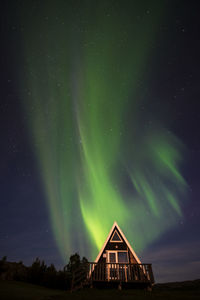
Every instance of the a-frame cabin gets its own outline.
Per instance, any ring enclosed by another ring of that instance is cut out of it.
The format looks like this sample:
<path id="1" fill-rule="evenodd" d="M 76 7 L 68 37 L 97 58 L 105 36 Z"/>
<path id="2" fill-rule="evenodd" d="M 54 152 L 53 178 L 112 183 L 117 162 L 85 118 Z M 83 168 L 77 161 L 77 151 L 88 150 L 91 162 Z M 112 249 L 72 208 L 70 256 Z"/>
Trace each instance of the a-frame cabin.
<path id="1" fill-rule="evenodd" d="M 98 255 L 95 261 L 95 263 L 126 263 L 141 264 L 141 262 L 129 243 L 122 231 L 118 225 L 115 221 L 103 246 Z"/>
<path id="2" fill-rule="evenodd" d="M 151 289 L 152 284 L 154 283 L 154 279 L 151 264 L 143 264 L 138 257 L 131 246 L 120 228 L 115 221 L 103 246 L 100 251 L 95 261 L 87 263 L 85 270 L 81 270 L 85 276 L 80 285 L 86 284 L 91 286 L 102 287 L 135 288 L 135 287 L 142 288 L 146 288 Z M 82 277 L 77 272 L 78 278 Z"/>

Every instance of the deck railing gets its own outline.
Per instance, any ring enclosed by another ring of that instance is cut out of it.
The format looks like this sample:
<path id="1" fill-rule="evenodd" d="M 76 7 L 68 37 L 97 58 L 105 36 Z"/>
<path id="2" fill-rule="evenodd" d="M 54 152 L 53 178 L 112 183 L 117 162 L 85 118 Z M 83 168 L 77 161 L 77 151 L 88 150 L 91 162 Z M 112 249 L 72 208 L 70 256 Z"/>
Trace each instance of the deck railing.
<path id="1" fill-rule="evenodd" d="M 73 285 L 81 285 L 85 282 L 90 283 L 98 281 L 105 282 L 115 281 L 126 282 L 145 282 L 153 284 L 154 280 L 151 264 L 141 264 L 119 263 L 102 263 L 88 262 L 78 270 L 74 271 L 73 281 Z"/>
<path id="2" fill-rule="evenodd" d="M 153 274 L 151 264 L 140 264 L 118 263 L 97 263 L 91 262 L 89 263 L 88 264 L 88 278 L 92 277 L 91 278 L 92 281 L 114 281 L 118 280 L 124 282 L 136 281 L 140 281 L 144 282 L 149 281 L 152 283 L 154 282 Z"/>

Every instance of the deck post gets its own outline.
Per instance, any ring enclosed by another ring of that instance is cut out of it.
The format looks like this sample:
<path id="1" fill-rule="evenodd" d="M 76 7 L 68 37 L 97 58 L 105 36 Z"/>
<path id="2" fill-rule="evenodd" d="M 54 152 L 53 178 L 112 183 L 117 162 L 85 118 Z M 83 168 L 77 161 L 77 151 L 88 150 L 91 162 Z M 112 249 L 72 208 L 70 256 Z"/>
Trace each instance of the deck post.
<path id="1" fill-rule="evenodd" d="M 146 289 L 148 292 L 152 292 L 152 285 L 148 285 Z"/>
<path id="2" fill-rule="evenodd" d="M 120 282 L 118 286 L 118 290 L 122 290 L 122 283 Z"/>

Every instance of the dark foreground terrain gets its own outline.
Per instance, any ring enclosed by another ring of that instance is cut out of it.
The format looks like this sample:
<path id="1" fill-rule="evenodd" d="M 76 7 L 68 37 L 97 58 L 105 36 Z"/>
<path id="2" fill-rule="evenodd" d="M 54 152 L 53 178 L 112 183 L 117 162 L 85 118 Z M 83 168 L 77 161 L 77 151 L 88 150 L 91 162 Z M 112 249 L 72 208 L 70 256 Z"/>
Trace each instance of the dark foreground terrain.
<path id="1" fill-rule="evenodd" d="M 106 290 L 88 289 L 77 291 L 73 293 L 66 291 L 53 290 L 34 285 L 31 284 L 13 281 L 0 281 L 0 300 L 30 300 L 58 300 L 73 299 L 82 300 L 99 299 L 112 300 L 123 299 L 127 300 L 160 299 L 164 300 L 177 299 L 183 300 L 186 299 L 200 299 L 200 280 L 196 280 L 194 281 L 190 281 L 174 283 L 159 284 L 154 287 L 152 292 L 149 292 L 141 290 L 124 290 L 120 291 L 116 290 Z"/>

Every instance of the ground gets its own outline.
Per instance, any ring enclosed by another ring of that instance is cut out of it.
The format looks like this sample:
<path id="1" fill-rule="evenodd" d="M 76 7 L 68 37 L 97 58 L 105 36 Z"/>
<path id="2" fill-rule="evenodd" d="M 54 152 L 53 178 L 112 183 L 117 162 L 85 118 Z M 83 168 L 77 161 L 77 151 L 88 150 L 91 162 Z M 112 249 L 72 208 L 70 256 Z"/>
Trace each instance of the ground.
<path id="1" fill-rule="evenodd" d="M 72 300 L 70 299 L 79 300 L 87 300 L 94 299 L 101 300 L 99 299 L 110 300 L 116 299 L 125 300 L 141 300 L 145 299 L 156 300 L 185 300 L 200 299 L 200 280 L 191 282 L 194 284 L 187 283 L 185 284 L 176 283 L 163 285 L 159 285 L 154 288 L 152 292 L 132 290 L 124 290 L 120 291 L 116 290 L 104 290 L 88 289 L 77 291 L 73 293 L 66 291 L 53 290 L 30 284 L 26 283 L 11 281 L 0 281 L 0 299 L 3 300 Z"/>

